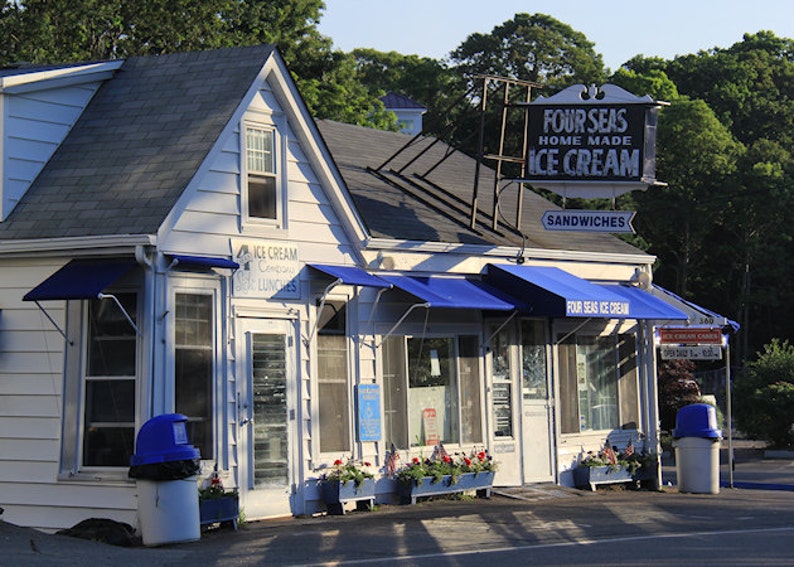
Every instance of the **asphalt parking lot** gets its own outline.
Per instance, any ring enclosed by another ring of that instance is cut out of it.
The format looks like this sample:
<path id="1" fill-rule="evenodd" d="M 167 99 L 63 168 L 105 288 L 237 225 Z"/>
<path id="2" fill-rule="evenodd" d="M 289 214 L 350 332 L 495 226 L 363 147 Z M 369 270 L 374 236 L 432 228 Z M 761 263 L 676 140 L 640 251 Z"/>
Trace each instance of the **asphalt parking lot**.
<path id="1" fill-rule="evenodd" d="M 675 487 L 675 466 L 663 466 L 664 485 L 659 491 L 627 490 L 621 487 L 600 488 L 596 493 L 545 485 L 519 490 L 498 492 L 489 500 L 439 500 L 411 506 L 383 506 L 372 512 L 354 512 L 341 516 L 279 519 L 245 523 L 239 530 L 219 529 L 204 533 L 200 542 L 165 545 L 157 548 L 126 548 L 38 532 L 0 523 L 0 565 L 128 565 L 133 566 L 192 565 L 337 565 L 397 562 L 402 565 L 467 565 L 492 560 L 513 565 L 520 556 L 522 564 L 650 564 L 657 563 L 790 564 L 794 553 L 794 483 L 794 460 L 755 459 L 737 462 L 734 472 L 735 483 L 753 483 L 753 488 L 721 488 L 719 494 L 680 494 Z M 611 549 L 625 547 L 645 550 L 643 557 L 598 553 L 599 543 Z M 727 467 L 722 466 L 721 475 L 724 479 Z M 755 548 L 751 542 L 764 542 Z"/>

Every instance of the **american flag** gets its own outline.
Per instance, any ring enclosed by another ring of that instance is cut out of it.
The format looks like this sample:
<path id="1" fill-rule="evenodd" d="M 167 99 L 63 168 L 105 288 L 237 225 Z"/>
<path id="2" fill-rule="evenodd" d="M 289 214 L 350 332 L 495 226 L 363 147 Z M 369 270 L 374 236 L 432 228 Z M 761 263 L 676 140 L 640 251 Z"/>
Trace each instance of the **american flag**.
<path id="1" fill-rule="evenodd" d="M 634 450 L 633 445 L 631 440 L 629 440 L 627 445 L 624 451 L 623 452 L 623 456 L 626 457 L 632 456 L 634 454 Z"/>

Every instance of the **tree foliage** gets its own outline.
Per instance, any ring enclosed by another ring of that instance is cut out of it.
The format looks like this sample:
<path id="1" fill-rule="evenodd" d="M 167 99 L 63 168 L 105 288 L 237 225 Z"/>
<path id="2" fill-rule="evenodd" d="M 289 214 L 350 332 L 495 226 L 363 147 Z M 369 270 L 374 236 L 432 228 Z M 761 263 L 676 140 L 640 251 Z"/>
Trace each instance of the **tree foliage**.
<path id="1" fill-rule="evenodd" d="M 661 430 L 672 431 L 676 425 L 677 413 L 684 406 L 702 401 L 700 389 L 693 375 L 695 364 L 689 360 L 672 360 L 663 362 L 659 367 L 658 375 L 659 403 Z"/>
<path id="2" fill-rule="evenodd" d="M 141 0 L 133 2 L 117 0 L 6 0 L 0 16 L 0 65 L 23 61 L 31 63 L 61 63 L 109 59 L 268 43 L 277 45 L 295 78 L 299 88 L 315 116 L 377 127 L 392 127 L 395 121 L 357 79 L 353 56 L 332 49 L 332 40 L 321 35 L 316 26 L 324 6 L 323 0 Z"/>
<path id="3" fill-rule="evenodd" d="M 734 412 L 740 429 L 752 438 L 768 440 L 777 447 L 790 447 L 794 445 L 794 346 L 787 341 L 773 340 L 764 346 L 763 351 L 758 353 L 756 360 L 749 364 L 742 375 L 736 380 L 735 389 L 736 397 L 742 402 L 736 405 Z"/>
<path id="4" fill-rule="evenodd" d="M 595 52 L 594 45 L 580 32 L 548 15 L 538 14 L 516 13 L 514 18 L 495 27 L 489 34 L 473 33 L 451 53 L 451 59 L 458 71 L 466 75 L 487 74 L 525 80 L 546 85 L 553 90 L 576 83 L 601 83 L 606 76 L 601 55 Z"/>

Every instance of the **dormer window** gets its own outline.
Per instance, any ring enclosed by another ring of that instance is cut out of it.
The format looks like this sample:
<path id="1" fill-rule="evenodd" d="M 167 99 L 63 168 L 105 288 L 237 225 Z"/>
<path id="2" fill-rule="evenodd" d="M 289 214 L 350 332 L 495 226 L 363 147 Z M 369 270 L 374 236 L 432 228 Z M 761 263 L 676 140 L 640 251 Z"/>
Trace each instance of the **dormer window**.
<path id="1" fill-rule="evenodd" d="M 245 159 L 247 182 L 247 217 L 252 220 L 279 221 L 279 195 L 277 178 L 275 130 L 266 126 L 252 125 L 246 125 L 244 138 L 245 148 Z"/>

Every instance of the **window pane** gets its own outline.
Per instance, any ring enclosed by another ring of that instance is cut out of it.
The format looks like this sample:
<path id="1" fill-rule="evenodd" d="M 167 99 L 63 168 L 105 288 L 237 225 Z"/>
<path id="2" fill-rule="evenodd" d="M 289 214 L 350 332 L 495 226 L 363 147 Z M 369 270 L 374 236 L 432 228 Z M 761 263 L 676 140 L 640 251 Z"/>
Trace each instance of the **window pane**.
<path id="1" fill-rule="evenodd" d="M 269 219 L 277 219 L 277 207 L 276 182 L 275 177 L 253 176 L 249 176 L 248 183 L 248 213 L 250 217 Z"/>
<path id="2" fill-rule="evenodd" d="M 329 335 L 319 334 L 318 338 L 318 366 L 320 437 L 320 448 L 322 452 L 350 450 L 350 436 L 348 386 L 347 341 L 345 335 Z"/>
<path id="3" fill-rule="evenodd" d="M 439 441 L 455 443 L 459 441 L 458 412 L 458 399 L 455 375 L 455 361 L 454 340 L 450 338 L 409 338 L 408 343 L 408 361 L 409 383 L 408 399 L 409 417 L 409 438 L 413 445 L 423 445 L 434 444 Z"/>
<path id="4" fill-rule="evenodd" d="M 249 173 L 275 173 L 275 168 L 273 146 L 273 141 L 274 133 L 272 130 L 248 127 L 246 130 L 246 144 L 247 166 Z"/>
<path id="5" fill-rule="evenodd" d="M 580 423 L 580 430 L 600 430 L 616 428 L 619 424 L 617 398 L 617 362 L 615 338 L 611 336 L 603 337 L 579 337 L 577 339 L 577 365 Z"/>
<path id="6" fill-rule="evenodd" d="M 477 336 L 461 336 L 459 340 L 460 355 L 459 360 L 460 373 L 461 427 L 461 441 L 471 443 L 482 443 L 483 439 L 482 430 L 481 399 L 480 386 L 481 382 L 479 360 L 479 342 Z"/>
<path id="7" fill-rule="evenodd" d="M 112 467 L 129 467 L 134 445 L 134 426 L 120 427 L 95 427 L 87 428 L 84 436 L 83 457 L 83 466 Z"/>
<path id="8" fill-rule="evenodd" d="M 631 334 L 625 334 L 618 337 L 619 342 L 618 347 L 619 359 L 618 363 L 619 379 L 620 415 L 621 427 L 625 429 L 637 429 L 639 425 L 639 407 L 636 344 L 635 336 Z"/>
<path id="9" fill-rule="evenodd" d="M 212 425 L 213 396 L 212 392 L 214 359 L 212 333 L 212 295 L 176 294 L 175 301 L 175 385 L 176 411 L 188 417 L 187 431 L 189 442 L 199 448 L 202 460 L 214 458 L 214 447 Z"/>
<path id="10" fill-rule="evenodd" d="M 88 302 L 88 327 L 83 422 L 83 443 L 82 466 L 101 466 L 128 467 L 134 448 L 134 432 L 136 385 L 137 337 L 135 331 L 118 305 L 111 299 L 96 299 Z M 137 310 L 137 296 L 133 293 L 120 293 L 115 295 L 131 318 L 135 321 Z M 125 377 L 122 379 L 92 379 L 97 376 L 106 377 Z"/>
<path id="11" fill-rule="evenodd" d="M 88 306 L 89 311 L 87 376 L 136 376 L 137 337 L 135 331 L 115 301 L 108 299 L 92 299 Z M 118 293 L 116 297 L 132 319 L 136 321 L 137 309 L 136 295 L 131 293 Z"/>
<path id="12" fill-rule="evenodd" d="M 578 407 L 578 398 L 576 354 L 576 345 L 573 337 L 568 337 L 558 346 L 560 373 L 560 387 L 561 429 L 562 433 L 578 433 L 581 428 Z M 564 338 L 559 336 L 558 340 Z"/>
<path id="13" fill-rule="evenodd" d="M 409 448 L 407 417 L 407 392 L 406 388 L 407 380 L 405 369 L 406 360 L 405 337 L 391 336 L 384 341 L 382 348 L 384 381 L 384 428 L 385 440 L 387 444 L 393 444 L 400 449 L 405 449 Z"/>
<path id="14" fill-rule="evenodd" d="M 544 322 L 539 320 L 525 320 L 521 322 L 522 338 L 522 380 L 523 398 L 530 399 L 545 400 L 547 396 L 546 354 Z"/>
<path id="15" fill-rule="evenodd" d="M 86 400 L 85 431 L 83 453 L 83 466 L 129 466 L 134 444 L 135 388 L 135 380 L 91 380 L 86 383 Z"/>
<path id="16" fill-rule="evenodd" d="M 513 437 L 512 385 L 510 363 L 510 341 L 507 329 L 502 329 L 491 338 L 491 362 L 493 382 L 492 393 L 493 397 L 494 436 L 499 437 Z"/>

